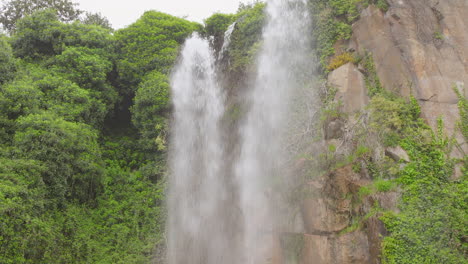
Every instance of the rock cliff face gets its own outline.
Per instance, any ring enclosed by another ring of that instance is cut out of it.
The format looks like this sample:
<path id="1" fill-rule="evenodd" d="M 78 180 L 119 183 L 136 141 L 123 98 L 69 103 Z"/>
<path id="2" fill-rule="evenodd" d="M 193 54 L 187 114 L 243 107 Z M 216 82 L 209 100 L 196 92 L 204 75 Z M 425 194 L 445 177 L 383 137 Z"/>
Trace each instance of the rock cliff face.
<path id="1" fill-rule="evenodd" d="M 467 96 L 468 92 L 468 21 L 465 16 L 468 12 L 468 1 L 464 0 L 438 1 L 416 0 L 389 0 L 390 7 L 385 14 L 374 6 L 370 6 L 362 12 L 360 18 L 353 26 L 353 37 L 349 44 L 353 48 L 360 53 L 367 51 L 372 53 L 378 74 L 384 88 L 397 92 L 404 96 L 414 95 L 418 100 L 421 106 L 423 116 L 432 127 L 436 126 L 437 118 L 442 117 L 448 134 L 455 135 L 466 153 L 468 147 L 459 133 L 456 132 L 456 121 L 459 116 L 457 104 L 458 99 L 453 89 L 455 86 Z M 461 152 L 454 155 L 460 156 Z"/>
<path id="2" fill-rule="evenodd" d="M 390 90 L 406 97 L 413 95 L 420 103 L 422 115 L 430 126 L 436 128 L 439 116 L 443 119 L 446 133 L 456 138 L 460 147 L 451 154 L 455 157 L 464 157 L 468 151 L 468 146 L 457 127 L 457 120 L 459 120 L 458 99 L 453 87 L 457 88 L 468 97 L 468 0 L 437 1 L 433 0 L 388 0 L 389 9 L 385 12 L 372 5 L 362 11 L 360 19 L 352 25 L 353 33 L 352 38 L 341 46 L 343 50 L 354 51 L 361 56 L 369 52 L 372 54 L 378 76 L 384 89 Z M 373 212 L 372 207 L 377 201 L 381 208 L 398 212 L 397 205 L 400 195 L 397 191 L 375 194 L 366 197 L 360 202 L 359 188 L 370 183 L 371 179 L 367 172 L 356 173 L 349 164 L 309 182 L 304 187 L 309 194 L 302 199 L 300 210 L 304 232 L 291 235 L 297 237 L 300 245 L 300 258 L 293 261 L 285 259 L 285 246 L 282 244 L 282 259 L 276 258 L 274 263 L 329 264 L 365 263 L 372 264 L 381 263 L 380 257 L 382 236 L 386 235 L 385 227 L 379 219 L 379 213 Z M 363 72 L 354 64 L 348 63 L 328 74 L 328 85 L 338 88 L 335 99 L 342 102 L 342 111 L 349 114 L 364 110 L 369 101 Z M 325 139 L 341 141 L 345 124 L 336 129 L 336 119 L 333 124 L 326 124 Z M 408 161 L 408 155 L 400 148 L 383 151 L 390 159 Z"/>

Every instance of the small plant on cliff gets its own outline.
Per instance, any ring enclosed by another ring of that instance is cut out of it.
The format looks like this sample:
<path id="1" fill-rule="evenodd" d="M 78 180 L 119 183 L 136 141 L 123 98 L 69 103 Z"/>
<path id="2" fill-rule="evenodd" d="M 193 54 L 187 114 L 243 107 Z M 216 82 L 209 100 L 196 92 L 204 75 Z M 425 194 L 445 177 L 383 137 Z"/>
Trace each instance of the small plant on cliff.
<path id="1" fill-rule="evenodd" d="M 379 137 L 386 146 L 396 146 L 404 135 L 405 130 L 412 127 L 424 126 L 424 122 L 419 118 L 420 114 L 420 109 L 416 99 L 412 97 L 409 102 L 402 98 L 387 98 L 381 95 L 377 95 L 372 98 L 369 105 L 369 109 L 371 114 L 370 123 L 371 128 Z"/>
<path id="2" fill-rule="evenodd" d="M 462 95 L 462 93 L 457 89 L 459 88 L 454 87 L 454 90 L 457 95 L 459 99 L 458 105 L 461 119 L 460 122 L 459 126 L 464 137 L 468 140 L 468 99 Z"/>
<path id="3" fill-rule="evenodd" d="M 439 40 L 443 40 L 444 36 L 441 32 L 437 31 L 436 33 L 435 31 L 433 35 L 434 39 Z"/>
<path id="4" fill-rule="evenodd" d="M 377 0 L 376 3 L 375 3 L 378 8 L 385 12 L 388 11 L 389 7 L 389 4 L 385 1 L 387 0 Z"/>
<path id="5" fill-rule="evenodd" d="M 384 91 L 379 78 L 377 72 L 372 53 L 368 52 L 367 51 L 365 55 L 362 59 L 361 62 L 363 67 L 364 67 L 366 72 L 365 77 L 365 81 L 366 87 L 368 91 L 369 96 L 371 97 Z"/>
<path id="6" fill-rule="evenodd" d="M 346 52 L 336 56 L 332 59 L 327 67 L 328 72 L 329 71 L 332 71 L 350 62 L 353 62 L 353 64 L 356 60 L 352 53 L 348 52 Z"/>

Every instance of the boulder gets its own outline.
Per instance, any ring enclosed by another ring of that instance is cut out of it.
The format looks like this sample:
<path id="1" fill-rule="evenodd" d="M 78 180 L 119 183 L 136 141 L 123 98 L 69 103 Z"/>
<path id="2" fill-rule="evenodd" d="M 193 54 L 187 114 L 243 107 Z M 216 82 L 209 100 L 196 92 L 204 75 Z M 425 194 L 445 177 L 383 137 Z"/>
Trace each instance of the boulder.
<path id="1" fill-rule="evenodd" d="M 401 161 L 409 162 L 410 160 L 409 156 L 408 155 L 405 150 L 404 150 L 399 146 L 395 147 L 390 147 L 386 148 L 385 153 L 385 155 L 398 162 Z"/>
<path id="2" fill-rule="evenodd" d="M 328 84 L 338 89 L 334 100 L 342 101 L 343 105 L 342 111 L 346 113 L 351 113 L 362 110 L 369 102 L 369 98 L 367 94 L 367 90 L 365 85 L 364 76 L 353 63 L 348 63 L 338 68 L 331 72 L 328 76 Z"/>

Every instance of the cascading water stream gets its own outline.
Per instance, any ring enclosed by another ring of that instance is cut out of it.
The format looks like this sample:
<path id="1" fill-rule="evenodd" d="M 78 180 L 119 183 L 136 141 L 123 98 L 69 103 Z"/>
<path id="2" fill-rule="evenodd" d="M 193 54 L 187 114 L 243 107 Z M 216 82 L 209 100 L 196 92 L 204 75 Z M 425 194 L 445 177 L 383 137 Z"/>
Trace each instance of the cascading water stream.
<path id="1" fill-rule="evenodd" d="M 169 181 L 169 215 L 167 227 L 168 241 L 168 264 L 257 264 L 270 263 L 272 238 L 277 230 L 277 223 L 270 184 L 274 178 L 286 176 L 282 173 L 287 154 L 284 150 L 283 139 L 285 135 L 287 116 L 295 90 L 304 84 L 303 74 L 309 70 L 308 52 L 310 47 L 309 34 L 309 20 L 305 0 L 270 0 L 266 8 L 267 21 L 262 36 L 263 46 L 257 58 L 257 74 L 244 98 L 247 108 L 243 123 L 233 141 L 239 144 L 240 152 L 224 149 L 226 137 L 232 136 L 230 132 L 225 133 L 221 126 L 225 100 L 222 91 L 217 82 L 214 57 L 208 41 L 195 34 L 185 42 L 178 64 L 174 69 L 171 81 L 174 115 L 173 119 L 170 158 L 171 175 Z M 236 27 L 233 23 L 226 33 L 223 47 L 218 56 L 219 62 L 229 45 L 229 39 Z"/>
<path id="2" fill-rule="evenodd" d="M 241 128 L 241 139 L 242 149 L 240 157 L 236 165 L 236 177 L 239 183 L 244 229 L 243 239 L 244 251 L 244 264 L 264 263 L 265 257 L 262 248 L 268 248 L 268 234 L 274 233 L 276 216 L 271 203 L 272 199 L 271 190 L 269 186 L 276 178 L 286 176 L 280 174 L 287 154 L 284 149 L 283 140 L 288 129 L 286 120 L 290 105 L 290 101 L 296 88 L 304 84 L 302 78 L 303 71 L 309 66 L 308 55 L 310 44 L 309 34 L 310 20 L 307 12 L 306 1 L 300 0 L 270 0 L 266 8 L 267 21 L 263 33 L 263 46 L 257 59 L 257 75 L 252 89 L 248 96 L 250 107 L 245 123 Z"/>
<path id="3" fill-rule="evenodd" d="M 212 52 L 207 41 L 195 34 L 185 42 L 181 55 L 181 59 L 176 67 L 171 79 L 172 94 L 174 109 L 173 130 L 170 162 L 171 172 L 169 192 L 168 247 L 168 263 L 173 264 L 191 263 L 200 264 L 223 263 L 223 252 L 227 252 L 230 243 L 223 236 L 223 209 L 222 202 L 226 193 L 222 175 L 223 152 L 219 126 L 219 121 L 222 116 L 224 100 L 215 78 L 214 61 Z"/>
<path id="4" fill-rule="evenodd" d="M 222 60 L 229 46 L 231 41 L 231 37 L 237 23 L 235 22 L 229 26 L 224 35 L 224 38 L 222 47 L 218 55 L 218 60 Z"/>

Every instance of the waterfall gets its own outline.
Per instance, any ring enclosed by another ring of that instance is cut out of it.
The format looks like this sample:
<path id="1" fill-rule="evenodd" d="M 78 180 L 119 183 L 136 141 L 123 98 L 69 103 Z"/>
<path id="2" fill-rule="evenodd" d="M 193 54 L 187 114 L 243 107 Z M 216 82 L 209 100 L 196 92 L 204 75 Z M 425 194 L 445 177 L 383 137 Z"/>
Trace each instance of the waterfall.
<path id="1" fill-rule="evenodd" d="M 277 178 L 284 177 L 282 168 L 287 156 L 285 149 L 284 141 L 287 131 L 287 115 L 295 89 L 304 84 L 302 79 L 303 71 L 309 66 L 308 55 L 311 45 L 309 35 L 310 20 L 307 12 L 306 1 L 296 0 L 270 0 L 267 5 L 266 10 L 267 20 L 263 33 L 263 46 L 258 56 L 257 63 L 257 72 L 254 84 L 246 99 L 249 103 L 250 107 L 245 123 L 241 127 L 241 140 L 242 150 L 236 165 L 236 177 L 239 182 L 241 205 L 243 212 L 244 235 L 243 239 L 244 251 L 244 264 L 265 263 L 264 249 L 273 246 L 267 244 L 272 242 L 269 234 L 274 233 L 276 216 L 272 202 L 273 198 L 271 183 Z"/>
<path id="2" fill-rule="evenodd" d="M 219 122 L 223 112 L 224 99 L 216 80 L 214 66 L 214 57 L 207 41 L 195 34 L 185 42 L 182 52 L 180 61 L 175 67 L 171 80 L 172 94 L 174 109 L 174 119 L 172 123 L 172 133 L 170 163 L 171 172 L 168 204 L 169 208 L 168 229 L 168 263 L 173 264 L 193 263 L 198 264 L 223 263 L 224 253 L 228 252 L 229 242 L 224 238 L 223 207 L 222 202 L 225 198 L 226 192 L 221 170 L 223 161 L 222 155 L 223 151 L 219 126 Z"/>
<path id="3" fill-rule="evenodd" d="M 234 30 L 237 23 L 235 22 L 229 26 L 224 35 L 224 38 L 222 47 L 218 55 L 218 60 L 222 60 L 230 44 L 231 40 L 231 36 Z"/>
<path id="4" fill-rule="evenodd" d="M 310 70 L 309 51 L 310 47 L 309 32 L 309 21 L 305 0 L 270 0 L 266 8 L 267 21 L 263 31 L 262 42 L 263 46 L 256 59 L 257 73 L 245 96 L 246 114 L 237 134 L 221 128 L 225 99 L 217 81 L 214 56 L 208 41 L 195 34 L 184 43 L 179 61 L 173 71 L 171 82 L 174 113 L 171 130 L 169 196 L 168 200 L 169 214 L 167 227 L 168 241 L 167 259 L 169 264 L 265 264 L 271 262 L 272 243 L 277 227 L 273 190 L 270 183 L 281 177 L 287 181 L 284 166 L 288 155 L 283 141 L 287 136 L 288 115 L 297 89 L 304 86 L 304 76 Z M 218 62 L 230 45 L 230 37 L 235 27 L 235 22 L 226 31 L 224 44 L 218 56 Z M 225 140 L 234 134 L 238 145 L 240 152 L 225 149 Z"/>

